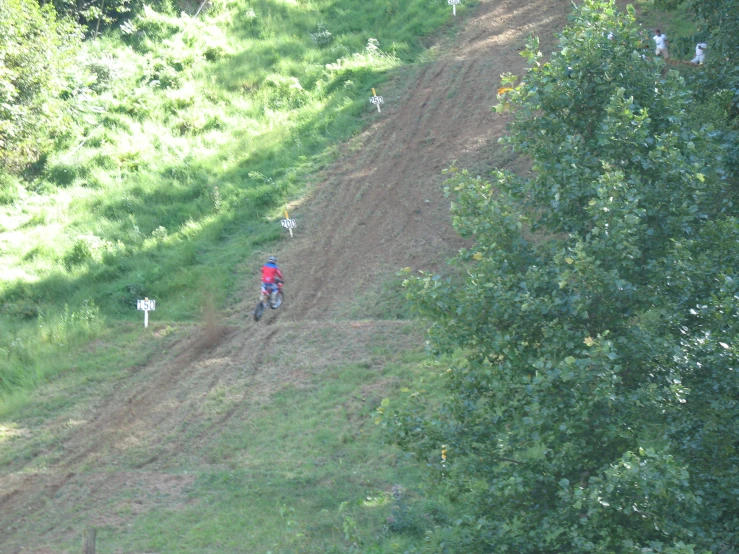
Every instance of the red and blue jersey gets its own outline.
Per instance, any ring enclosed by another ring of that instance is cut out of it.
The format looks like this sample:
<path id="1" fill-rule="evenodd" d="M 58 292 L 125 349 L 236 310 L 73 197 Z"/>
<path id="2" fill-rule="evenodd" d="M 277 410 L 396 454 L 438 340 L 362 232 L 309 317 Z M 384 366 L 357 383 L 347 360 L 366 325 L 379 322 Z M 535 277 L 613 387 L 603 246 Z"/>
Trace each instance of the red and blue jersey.
<path id="1" fill-rule="evenodd" d="M 275 279 L 283 280 L 283 276 L 278 266 L 274 263 L 268 262 L 263 266 L 261 270 L 262 274 L 262 283 L 275 283 Z"/>

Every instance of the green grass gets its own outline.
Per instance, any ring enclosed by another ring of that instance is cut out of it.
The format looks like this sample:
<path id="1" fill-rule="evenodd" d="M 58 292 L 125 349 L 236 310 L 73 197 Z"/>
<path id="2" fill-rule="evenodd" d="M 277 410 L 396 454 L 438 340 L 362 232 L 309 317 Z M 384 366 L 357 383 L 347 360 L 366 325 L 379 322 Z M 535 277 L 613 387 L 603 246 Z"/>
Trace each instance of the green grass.
<path id="1" fill-rule="evenodd" d="M 117 449 L 118 455 L 75 467 L 75 476 L 92 495 L 76 502 L 74 488 L 61 490 L 46 508 L 24 520 L 28 536 L 36 538 L 34 528 L 75 530 L 54 547 L 69 552 L 79 548 L 81 532 L 102 514 L 104 523 L 97 523 L 97 552 L 418 552 L 426 534 L 450 517 L 453 509 L 440 500 L 430 500 L 425 488 L 422 469 L 407 455 L 386 443 L 383 428 L 375 424 L 376 410 L 384 396 L 398 396 L 403 385 L 423 380 L 425 390 L 435 382 L 423 349 L 388 352 L 382 332 L 355 347 L 366 350 L 367 361 L 334 364 L 293 385 L 287 380 L 258 400 L 257 407 L 212 427 L 231 406 L 227 384 L 214 387 L 202 401 L 202 425 L 190 425 L 175 437 L 180 449 L 174 457 L 160 438 L 151 444 Z M 65 452 L 70 426 L 89 417 L 91 408 L 112 395 L 130 394 L 132 382 L 144 383 L 147 377 L 131 374 L 121 362 L 120 350 L 137 334 L 142 347 L 129 362 L 144 364 L 153 352 L 170 349 L 182 333 L 159 323 L 157 337 L 144 337 L 139 329 L 125 328 L 107 338 L 96 359 L 119 362 L 109 364 L 104 376 L 86 364 L 67 371 L 0 423 L 1 465 L 46 473 Z M 335 336 L 317 331 L 308 337 L 318 351 L 331 350 Z M 94 487 L 97 478 L 122 474 L 127 486 Z M 410 322 L 389 332 L 420 338 L 417 324 Z M 181 478 L 185 484 L 180 490 L 151 485 Z M 140 463 L 154 454 L 159 461 L 140 470 Z"/>
<path id="2" fill-rule="evenodd" d="M 211 470 L 202 466 L 195 469 L 196 480 L 188 493 L 188 506 L 168 513 L 150 513 L 134 523 L 135 530 L 121 544 L 118 537 L 110 534 L 111 546 L 136 551 L 218 552 L 260 552 L 272 551 L 345 552 L 356 542 L 364 547 L 395 544 L 407 547 L 419 538 L 416 528 L 410 536 L 385 530 L 393 505 L 391 490 L 394 484 L 403 484 L 411 495 L 420 483 L 419 471 L 394 449 L 383 444 L 380 430 L 372 424 L 372 415 L 380 398 L 357 397 L 357 390 L 374 381 L 369 370 L 360 366 L 348 366 L 335 369 L 315 382 L 310 395 L 293 387 L 279 392 L 247 428 L 232 429 L 213 440 L 209 446 Z M 354 520 L 354 536 L 344 536 L 347 519 Z M 337 402 L 345 405 L 345 410 L 337 410 Z M 377 551 L 394 551 L 390 548 Z"/>
<path id="3" fill-rule="evenodd" d="M 42 323 L 44 330 L 40 332 L 40 339 L 51 342 L 28 344 L 18 339 L 19 347 L 34 351 L 26 354 L 6 356 L 11 363 L 4 368 L 4 378 L 12 377 L 18 371 L 20 379 L 28 379 L 29 383 L 21 383 L 3 397 L 0 403 L 0 422 L 8 421 L 20 414 L 29 403 L 36 405 L 36 409 L 48 409 L 49 404 L 28 393 L 33 384 L 51 377 L 65 380 L 61 385 L 70 389 L 65 395 L 74 398 L 70 391 L 81 383 L 94 383 L 106 381 L 122 370 L 145 362 L 155 350 L 155 346 L 145 339 L 151 334 L 145 331 L 140 323 L 119 322 L 95 331 L 96 341 L 90 341 L 90 335 L 84 332 L 85 325 L 71 325 L 72 335 L 68 334 L 70 330 L 69 322 L 61 318 L 52 322 Z M 170 327 L 160 322 L 162 336 L 167 336 Z M 17 358 L 30 359 L 31 363 L 23 365 L 14 363 Z M 56 384 L 51 390 L 56 390 Z"/>
<path id="4" fill-rule="evenodd" d="M 366 97 L 405 65 L 427 58 L 421 39 L 452 19 L 443 1 L 220 1 L 201 19 L 167 17 L 150 12 L 133 22 L 138 32 L 127 36 L 111 35 L 85 45 L 70 105 L 75 111 L 67 133 L 22 176 L 2 176 L 0 208 L 0 464 L 6 471 L 53 473 L 69 447 L 64 440 L 105 402 L 133 386 L 147 386 L 135 370 L 188 334 L 207 301 L 221 307 L 234 301 L 235 286 L 249 279 L 283 234 L 276 220 L 284 203 L 300 197 L 336 155 L 339 144 L 359 132 L 374 116 Z M 105 503 L 85 512 L 86 501 L 56 497 L 26 521 L 29 540 L 42 540 L 42 528 L 75 529 L 53 547 L 74 552 L 80 548 L 79 532 L 98 514 L 114 523 L 98 525 L 97 551 L 226 552 L 412 552 L 445 514 L 443 505 L 423 498 L 421 473 L 408 456 L 388 445 L 372 418 L 382 398 L 424 371 L 422 352 L 393 353 L 379 342 L 369 347 L 366 361 L 333 365 L 300 386 L 282 386 L 264 396 L 246 420 L 235 418 L 202 435 L 230 407 L 227 385 L 215 387 L 202 399 L 203 422 L 175 437 L 160 437 L 156 445 L 128 447 L 122 457 L 97 459 L 75 466 L 75 477 L 92 491 L 99 476 L 123 474 L 132 487 L 111 492 Z M 405 317 L 396 282 L 391 282 L 356 302 L 356 316 L 388 318 Z M 152 473 L 187 481 L 179 500 L 148 486 Z M 140 464 L 170 444 L 170 440 L 187 444 L 182 455 L 139 470 Z M 145 296 L 158 300 L 151 327 L 144 332 L 134 301 Z M 326 328 L 309 346 L 332 345 L 332 332 Z M 156 507 L 141 511 L 135 499 Z M 376 306 L 378 293 L 389 302 Z"/>
<path id="5" fill-rule="evenodd" d="M 67 133 L 56 138 L 57 148 L 44 154 L 21 178 L 3 176 L 3 201 L 0 208 L 0 355 L 10 361 L 0 369 L 0 395 L 30 388 L 62 367 L 52 361 L 54 356 L 17 346 L 43 342 L 43 319 L 49 321 L 80 312 L 85 305 L 96 307 L 99 326 L 82 325 L 74 344 L 94 339 L 104 327 L 138 319 L 133 302 L 145 296 L 158 300 L 157 316 L 165 320 L 188 321 L 198 317 L 202 295 L 211 294 L 220 306 L 243 278 L 244 262 L 257 263 L 283 234 L 276 220 L 284 203 L 300 196 L 319 171 L 335 157 L 337 145 L 359 131 L 371 117 L 370 88 L 379 86 L 393 71 L 423 56 L 422 38 L 450 20 L 448 6 L 439 0 L 364 2 L 358 0 L 314 1 L 231 0 L 214 3 L 213 9 L 199 19 L 170 17 L 149 11 L 134 20 L 134 34 L 113 34 L 85 44 L 69 94 L 71 117 Z"/>

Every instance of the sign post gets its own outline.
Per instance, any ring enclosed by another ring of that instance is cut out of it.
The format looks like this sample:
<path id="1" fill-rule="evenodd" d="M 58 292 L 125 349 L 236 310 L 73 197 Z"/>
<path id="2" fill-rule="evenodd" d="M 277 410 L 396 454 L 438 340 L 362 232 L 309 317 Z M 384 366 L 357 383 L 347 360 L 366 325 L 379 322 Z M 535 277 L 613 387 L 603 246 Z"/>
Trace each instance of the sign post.
<path id="1" fill-rule="evenodd" d="M 288 229 L 290 234 L 291 238 L 293 238 L 293 229 L 297 227 L 295 219 L 290 219 L 287 210 L 285 210 L 285 219 L 281 220 L 281 224 L 284 228 Z"/>
<path id="2" fill-rule="evenodd" d="M 377 95 L 374 88 L 372 88 L 372 92 L 373 96 L 369 99 L 370 103 L 377 106 L 378 112 L 382 112 L 381 111 L 380 105 L 384 103 L 384 100 L 382 96 L 377 96 Z"/>
<path id="3" fill-rule="evenodd" d="M 145 313 L 144 323 L 144 327 L 147 328 L 148 326 L 148 311 L 154 311 L 156 306 L 156 301 L 146 298 L 142 300 L 137 300 L 137 310 L 143 310 Z"/>
<path id="4" fill-rule="evenodd" d="M 460 4 L 461 2 L 461 0 L 447 0 L 448 4 L 453 6 L 453 15 L 456 16 L 456 5 Z"/>

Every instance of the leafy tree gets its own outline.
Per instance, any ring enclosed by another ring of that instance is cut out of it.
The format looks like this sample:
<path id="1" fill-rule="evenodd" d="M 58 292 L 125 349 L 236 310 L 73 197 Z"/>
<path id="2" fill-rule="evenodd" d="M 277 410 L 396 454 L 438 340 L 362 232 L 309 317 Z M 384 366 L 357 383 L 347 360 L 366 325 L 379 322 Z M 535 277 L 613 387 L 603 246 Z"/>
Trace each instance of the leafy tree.
<path id="1" fill-rule="evenodd" d="M 67 20 L 57 20 L 52 6 L 40 8 L 33 0 L 3 0 L 0 4 L 0 164 L 7 169 L 16 170 L 35 158 L 63 124 L 66 113 L 61 95 L 66 87 L 66 73 L 78 46 L 80 37 L 77 27 Z"/>
<path id="2" fill-rule="evenodd" d="M 421 313 L 434 321 L 429 333 L 434 351 L 447 355 L 446 400 L 440 409 L 426 412 L 423 394 L 414 393 L 407 408 L 392 411 L 384 418 L 396 441 L 426 461 L 466 515 L 441 535 L 449 551 L 492 552 L 730 552 L 739 548 L 739 344 L 739 283 L 734 269 L 739 266 L 739 222 L 733 213 L 736 194 L 713 161 L 711 137 L 687 127 L 691 95 L 676 71 L 663 74 L 663 62 L 650 56 L 632 10 L 619 14 L 612 1 L 584 0 L 560 38 L 560 49 L 544 64 L 534 39 L 524 53 L 531 65 L 522 84 L 506 76 L 499 109 L 515 116 L 507 143 L 533 160 L 531 179 L 497 170 L 491 183 L 454 169 L 446 192 L 454 195 L 453 222 L 460 233 L 476 242 L 453 260 L 466 274 L 447 278 L 428 274 L 407 283 Z"/>
<path id="3" fill-rule="evenodd" d="M 683 43 L 692 53 L 692 48 L 696 42 L 707 42 L 706 60 L 699 71 L 687 72 L 686 77 L 689 81 L 694 92 L 694 100 L 698 109 L 692 113 L 695 118 L 710 122 L 706 131 L 716 135 L 717 149 L 716 154 L 726 171 L 726 178 L 735 182 L 739 181 L 739 65 L 736 61 L 739 50 L 739 0 L 656 0 L 662 8 L 673 9 L 681 4 L 685 4 L 695 17 L 696 33 L 689 37 L 678 37 L 675 43 Z"/>
<path id="4" fill-rule="evenodd" d="M 709 48 L 704 70 L 696 79 L 697 97 L 698 102 L 704 102 L 713 96 L 718 97 L 728 116 L 729 131 L 725 131 L 721 142 L 722 154 L 727 162 L 728 177 L 735 181 L 739 180 L 739 64 L 736 59 L 739 54 L 739 0 L 691 0 L 689 4 L 696 16 L 701 36 L 706 37 L 709 44 Z"/>
<path id="5" fill-rule="evenodd" d="M 131 18 L 144 9 L 147 5 L 165 12 L 172 12 L 172 6 L 170 0 L 150 0 L 145 2 L 141 0 L 39 0 L 42 4 L 50 2 L 59 14 L 75 19 L 80 24 L 86 27 L 89 33 L 95 35 L 107 28 L 118 25 Z"/>
<path id="6" fill-rule="evenodd" d="M 709 43 L 705 65 L 706 72 L 700 82 L 701 92 L 721 90 L 727 93 L 727 107 L 732 118 L 739 118 L 739 64 L 737 64 L 737 56 L 739 52 L 739 0 L 659 0 L 658 3 L 665 7 L 674 7 L 679 4 L 685 4 L 696 17 L 695 21 L 698 28 L 697 36 Z"/>

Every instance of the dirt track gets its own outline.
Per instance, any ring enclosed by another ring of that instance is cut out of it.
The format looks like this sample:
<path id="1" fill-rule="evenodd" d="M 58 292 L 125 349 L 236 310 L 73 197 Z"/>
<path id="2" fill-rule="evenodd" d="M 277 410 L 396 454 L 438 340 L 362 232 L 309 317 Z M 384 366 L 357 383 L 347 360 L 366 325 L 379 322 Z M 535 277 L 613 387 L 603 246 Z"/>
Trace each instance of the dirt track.
<path id="1" fill-rule="evenodd" d="M 367 112 L 373 122 L 363 135 L 346 147 L 346 154 L 328 171 L 307 202 L 291 213 L 301 221 L 297 238 L 287 244 L 279 259 L 288 279 L 289 302 L 276 314 L 268 314 L 259 326 L 243 318 L 219 327 L 212 323 L 174 344 L 151 365 L 132 369 L 124 381 L 112 384 L 80 418 L 80 426 L 57 420 L 46 422 L 44 431 L 63 437 L 53 450 L 38 450 L 30 437 L 25 448 L 28 457 L 0 469 L 0 552 L 57 552 L 54 545 L 81 532 L 77 521 L 95 525 L 122 525 L 124 521 L 107 521 L 98 509 L 121 490 L 134 498 L 143 497 L 142 488 L 163 490 L 168 507 L 184 501 L 182 491 L 190 477 L 167 473 L 168 464 L 198 447 L 200 436 L 216 433 L 233 419 L 242 420 L 286 380 L 298 384 L 332 361 L 367 358 L 368 343 L 379 340 L 394 349 L 403 349 L 411 339 L 396 332 L 399 322 L 348 318 L 345 306 L 337 302 L 334 285 L 341 282 L 341 294 L 346 297 L 379 290 L 379 283 L 402 267 L 435 268 L 461 245 L 449 224 L 449 200 L 441 196 L 442 170 L 456 159 L 460 166 L 478 170 L 503 161 L 495 140 L 504 133 L 505 120 L 491 113 L 501 72 L 521 72 L 523 61 L 519 54 L 528 36 L 535 34 L 543 38 L 543 51 L 548 52 L 552 33 L 562 27 L 570 4 L 560 0 L 483 1 L 470 15 L 458 18 L 459 33 L 438 48 L 442 55 L 385 87 L 383 113 Z M 204 415 L 203 399 L 217 386 L 230 390 L 226 409 Z M 265 355 L 270 344 L 280 348 L 282 363 Z M 316 338 L 327 331 L 334 339 L 330 351 Z M 142 500 L 141 511 L 162 507 Z M 244 289 L 252 291 L 256 285 L 250 278 Z M 249 299 L 241 308 L 247 312 L 252 305 Z"/>
<path id="2" fill-rule="evenodd" d="M 540 1 L 509 0 L 482 3 L 473 18 L 463 23 L 459 34 L 442 46 L 445 51 L 436 62 L 425 64 L 402 83 L 398 77 L 388 95 L 381 114 L 373 113 L 374 122 L 361 139 L 359 152 L 348 155 L 331 169 L 306 209 L 292 212 L 301 219 L 300 237 L 281 254 L 281 264 L 298 286 L 283 316 L 296 319 L 316 319 L 338 314 L 332 302 L 336 283 L 341 283 L 342 294 L 353 295 L 372 288 L 402 267 L 434 269 L 462 244 L 450 226 L 449 201 L 442 196 L 443 170 L 457 160 L 458 166 L 484 169 L 502 161 L 496 141 L 505 131 L 506 119 L 491 112 L 502 72 L 520 72 L 523 66 L 520 53 L 529 35 L 552 36 L 552 31 L 561 28 L 569 5 L 558 0 Z"/>

